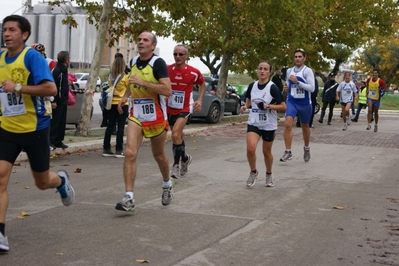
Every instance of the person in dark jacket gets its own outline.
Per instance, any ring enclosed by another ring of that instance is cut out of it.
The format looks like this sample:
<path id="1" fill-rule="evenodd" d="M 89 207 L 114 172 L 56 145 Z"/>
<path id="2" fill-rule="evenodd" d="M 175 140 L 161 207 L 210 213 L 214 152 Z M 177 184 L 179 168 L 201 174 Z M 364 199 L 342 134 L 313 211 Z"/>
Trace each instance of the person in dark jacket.
<path id="1" fill-rule="evenodd" d="M 329 80 L 325 83 L 324 88 L 322 94 L 322 101 L 323 103 L 321 113 L 319 120 L 319 123 L 323 123 L 325 112 L 328 105 L 329 107 L 328 121 L 327 124 L 331 126 L 331 122 L 333 114 L 333 110 L 334 106 L 336 103 L 336 90 L 338 86 L 338 84 L 335 79 L 336 74 L 332 72 L 329 75 Z"/>
<path id="2" fill-rule="evenodd" d="M 69 147 L 63 143 L 65 135 L 65 131 L 67 112 L 67 100 L 69 87 L 68 76 L 68 67 L 70 64 L 70 56 L 68 51 L 60 51 L 57 56 L 57 63 L 56 67 L 52 71 L 53 76 L 57 89 L 57 93 L 54 98 L 51 104 L 52 106 L 52 115 L 50 131 L 50 147 L 53 151 L 56 148 L 60 148 L 65 149 Z"/>

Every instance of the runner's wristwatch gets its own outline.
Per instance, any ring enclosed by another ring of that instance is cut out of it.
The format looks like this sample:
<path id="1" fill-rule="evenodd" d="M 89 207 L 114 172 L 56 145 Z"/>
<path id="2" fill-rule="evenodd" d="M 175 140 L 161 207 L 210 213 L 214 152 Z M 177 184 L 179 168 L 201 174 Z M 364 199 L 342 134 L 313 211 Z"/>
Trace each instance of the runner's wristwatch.
<path id="1" fill-rule="evenodd" d="M 23 86 L 19 83 L 17 83 L 15 87 L 15 91 L 18 93 L 21 91 L 22 87 Z"/>

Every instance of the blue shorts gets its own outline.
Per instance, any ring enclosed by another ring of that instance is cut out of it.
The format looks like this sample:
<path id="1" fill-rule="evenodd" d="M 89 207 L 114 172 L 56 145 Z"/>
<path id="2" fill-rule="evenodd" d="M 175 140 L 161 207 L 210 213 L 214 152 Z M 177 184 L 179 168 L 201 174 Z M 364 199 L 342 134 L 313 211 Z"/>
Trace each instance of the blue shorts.
<path id="1" fill-rule="evenodd" d="M 379 107 L 380 105 L 380 100 L 373 100 L 369 98 L 367 99 L 367 103 L 372 102 L 372 106 Z"/>
<path id="2" fill-rule="evenodd" d="M 302 124 L 309 124 L 311 115 L 312 113 L 312 105 L 310 104 L 304 104 L 306 105 L 300 104 L 296 104 L 289 101 L 287 101 L 286 106 L 286 111 L 285 115 L 286 117 L 290 116 L 294 119 L 297 115 L 298 116 L 301 123 Z"/>

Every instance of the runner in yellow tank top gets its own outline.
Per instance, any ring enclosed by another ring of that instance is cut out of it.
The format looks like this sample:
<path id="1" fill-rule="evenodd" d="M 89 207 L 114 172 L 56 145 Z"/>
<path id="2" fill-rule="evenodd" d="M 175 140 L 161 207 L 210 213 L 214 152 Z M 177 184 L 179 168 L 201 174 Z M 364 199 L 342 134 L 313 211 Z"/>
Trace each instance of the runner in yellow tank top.
<path id="1" fill-rule="evenodd" d="M 133 59 L 131 74 L 129 81 L 129 87 L 120 101 L 118 105 L 119 114 L 122 112 L 122 107 L 131 95 L 131 100 L 129 106 L 129 112 L 124 167 L 125 194 L 122 200 L 116 204 L 116 209 L 121 211 L 134 212 L 135 208 L 135 202 L 133 192 L 137 166 L 136 163 L 137 156 L 143 137 L 150 138 L 153 155 L 158 165 L 162 175 L 163 182 L 162 186 L 163 190 L 161 198 L 162 205 L 169 205 L 173 198 L 172 188 L 173 184 L 169 176 L 169 162 L 164 150 L 168 127 L 166 111 L 166 98 L 172 94 L 171 85 L 165 61 L 157 56 L 153 52 L 155 49 L 157 42 L 156 36 L 150 32 L 143 32 L 138 36 L 137 45 L 139 55 Z"/>
<path id="2" fill-rule="evenodd" d="M 372 114 L 374 111 L 374 119 L 375 123 L 374 128 L 374 132 L 378 132 L 378 125 L 379 115 L 378 113 L 380 105 L 381 98 L 380 94 L 385 92 L 386 88 L 386 86 L 383 80 L 379 78 L 380 73 L 378 69 L 373 69 L 372 76 L 372 78 L 367 79 L 366 83 L 367 89 L 367 95 L 368 115 L 367 117 L 368 121 L 368 125 L 366 129 L 367 130 L 371 130 Z"/>

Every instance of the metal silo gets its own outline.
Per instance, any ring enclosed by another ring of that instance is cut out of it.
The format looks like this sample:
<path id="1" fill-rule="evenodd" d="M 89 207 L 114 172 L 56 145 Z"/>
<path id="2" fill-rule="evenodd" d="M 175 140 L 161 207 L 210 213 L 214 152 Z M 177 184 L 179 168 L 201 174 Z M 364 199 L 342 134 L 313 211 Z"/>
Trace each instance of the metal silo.
<path id="1" fill-rule="evenodd" d="M 40 14 L 39 16 L 38 31 L 38 42 L 44 45 L 46 49 L 45 51 L 47 56 L 51 58 L 54 58 L 54 34 L 55 16 L 51 14 Z"/>
<path id="2" fill-rule="evenodd" d="M 94 25 L 87 22 L 86 25 L 86 33 L 85 40 L 86 38 L 85 55 L 85 62 L 91 65 L 93 57 L 96 43 L 96 37 L 97 33 L 96 29 Z"/>
<path id="3" fill-rule="evenodd" d="M 54 42 L 54 54 L 55 54 L 53 58 L 56 58 L 56 55 L 61 51 L 70 51 L 70 29 L 69 24 L 64 24 L 63 25 L 62 20 L 66 18 L 66 14 L 59 14 L 55 15 L 55 21 Z"/>
<path id="4" fill-rule="evenodd" d="M 38 15 L 34 14 L 24 14 L 24 17 L 30 22 L 31 26 L 31 34 L 27 41 L 26 42 L 27 45 L 30 46 L 34 43 L 39 42 L 37 41 L 38 37 L 38 23 L 39 19 Z"/>
<path id="5" fill-rule="evenodd" d="M 86 33 L 87 15 L 81 14 L 74 14 L 73 16 L 76 22 L 78 23 L 77 28 L 72 28 L 71 31 L 71 47 L 70 52 L 71 62 L 78 63 L 80 69 L 85 63 L 84 57 L 87 38 Z"/>
<path id="6" fill-rule="evenodd" d="M 44 3 L 39 3 L 35 5 L 34 5 L 33 9 L 33 13 L 36 14 L 43 14 L 50 13 L 52 8 L 48 4 Z"/>

